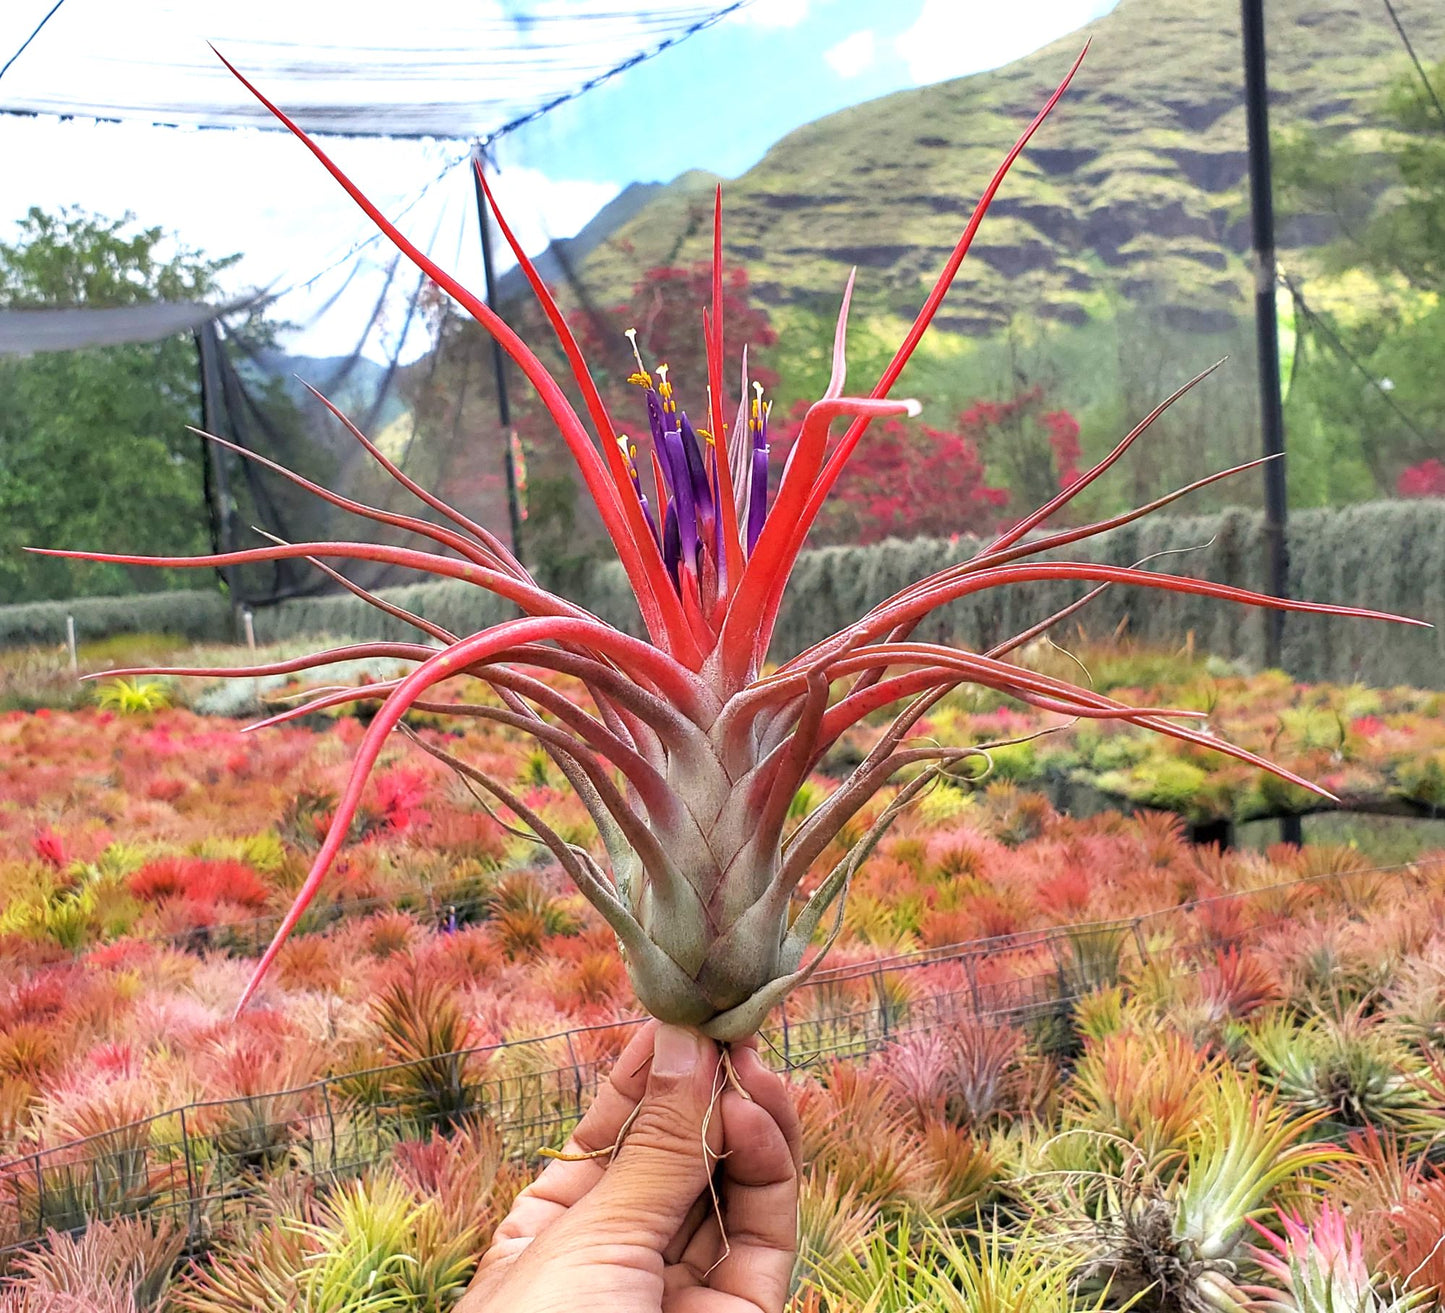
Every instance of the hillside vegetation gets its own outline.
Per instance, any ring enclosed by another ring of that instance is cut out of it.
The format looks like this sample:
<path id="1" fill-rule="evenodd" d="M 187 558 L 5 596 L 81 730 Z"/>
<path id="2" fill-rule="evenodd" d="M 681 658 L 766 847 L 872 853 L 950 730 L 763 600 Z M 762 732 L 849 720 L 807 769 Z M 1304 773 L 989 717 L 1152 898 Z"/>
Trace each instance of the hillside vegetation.
<path id="1" fill-rule="evenodd" d="M 1241 48 L 1238 7 L 1171 0 L 1123 0 L 1111 14 L 1021 60 L 997 70 L 888 96 L 808 124 L 778 142 L 758 165 L 726 187 L 726 255 L 748 266 L 756 293 L 765 302 L 822 308 L 833 303 L 851 265 L 860 265 L 858 303 L 865 311 L 912 315 L 997 161 L 1076 55 L 1085 34 L 1093 41 L 1085 65 L 1062 104 L 1012 173 L 938 326 L 971 334 L 1002 328 L 1017 311 L 1064 324 L 1080 324 L 1117 300 L 1156 305 L 1171 328 L 1222 331 L 1246 308 L 1248 219 Z M 1315 124 L 1368 141 L 1385 84 L 1406 62 L 1384 11 L 1349 0 L 1272 0 L 1267 12 L 1273 128 Z M 708 187 L 695 172 L 663 191 L 582 261 L 580 272 L 600 305 L 624 298 L 640 270 L 654 264 L 682 264 L 707 256 Z M 1416 43 L 1429 52 L 1445 45 L 1445 8 L 1416 2 L 1401 9 Z M 1335 235 L 1326 215 L 1283 215 L 1280 247 L 1313 246 Z"/>

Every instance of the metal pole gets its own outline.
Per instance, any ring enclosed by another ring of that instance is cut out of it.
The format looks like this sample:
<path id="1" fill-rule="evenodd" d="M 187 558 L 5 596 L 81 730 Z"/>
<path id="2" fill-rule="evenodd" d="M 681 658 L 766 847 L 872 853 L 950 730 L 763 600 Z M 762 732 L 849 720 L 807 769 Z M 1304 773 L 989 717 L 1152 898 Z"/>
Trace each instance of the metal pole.
<path id="1" fill-rule="evenodd" d="M 201 438 L 205 477 L 204 488 L 210 519 L 212 547 L 217 553 L 234 550 L 234 505 L 231 498 L 227 469 L 221 448 Z M 205 431 L 221 436 L 222 403 L 218 336 L 214 320 L 201 326 L 195 333 L 199 359 L 200 379 L 201 423 Z M 232 567 L 218 567 L 217 572 L 229 594 L 233 606 L 240 605 Z"/>
<path id="2" fill-rule="evenodd" d="M 1276 279 L 1263 0 L 1242 0 L 1242 15 L 1255 291 L 1256 336 L 1264 455 L 1281 457 L 1263 466 L 1267 563 L 1267 591 L 1278 597 L 1288 596 L 1287 511 L 1284 428 L 1280 384 L 1279 348 L 1275 300 Z M 1281 664 L 1284 612 L 1272 610 L 1265 614 L 1265 662 L 1272 667 Z"/>
<path id="3" fill-rule="evenodd" d="M 522 519 L 513 451 L 515 436 L 512 426 L 506 376 L 505 355 L 499 340 L 493 337 L 493 359 L 499 419 L 504 445 L 505 482 L 513 553 L 521 558 Z M 485 166 L 484 148 L 478 143 L 473 152 L 475 193 L 480 232 L 483 261 L 485 293 L 488 306 L 499 313 L 497 297 L 490 217 L 479 171 Z"/>
<path id="4" fill-rule="evenodd" d="M 1279 457 L 1263 466 L 1267 565 L 1266 591 L 1278 597 L 1288 597 L 1287 490 L 1276 298 L 1277 279 L 1268 116 L 1268 95 L 1263 0 L 1241 0 L 1255 288 L 1256 338 L 1264 455 Z M 1265 612 L 1264 664 L 1273 667 L 1281 666 L 1284 612 L 1272 610 Z M 1293 815 L 1280 819 L 1280 841 L 1297 845 L 1304 841 L 1300 817 Z"/>

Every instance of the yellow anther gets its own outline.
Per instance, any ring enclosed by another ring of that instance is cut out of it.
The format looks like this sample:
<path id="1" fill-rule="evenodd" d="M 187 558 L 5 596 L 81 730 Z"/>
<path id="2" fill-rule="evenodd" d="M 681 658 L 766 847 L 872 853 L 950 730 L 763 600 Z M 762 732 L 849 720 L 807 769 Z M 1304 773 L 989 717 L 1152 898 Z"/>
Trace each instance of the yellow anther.
<path id="1" fill-rule="evenodd" d="M 650 387 L 654 384 L 650 375 L 645 372 L 635 372 L 629 376 L 627 381 L 631 384 L 643 387 Z"/>

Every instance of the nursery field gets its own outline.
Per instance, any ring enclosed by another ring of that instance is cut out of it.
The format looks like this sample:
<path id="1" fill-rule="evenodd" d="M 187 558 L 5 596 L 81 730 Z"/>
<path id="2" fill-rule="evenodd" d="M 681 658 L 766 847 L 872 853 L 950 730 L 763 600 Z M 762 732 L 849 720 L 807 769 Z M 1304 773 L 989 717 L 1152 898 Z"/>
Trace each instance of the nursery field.
<path id="1" fill-rule="evenodd" d="M 764 1027 L 764 1056 L 792 1073 L 807 1164 L 795 1309 L 811 1313 L 927 1309 L 1388 1310 L 1439 1306 L 1445 1275 L 1445 854 L 1392 836 L 1388 856 L 1354 845 L 1223 849 L 1190 841 L 1207 825 L 1312 811 L 1321 800 L 1208 750 L 1121 726 L 1071 723 L 976 690 L 950 694 L 916 731 L 951 744 L 993 744 L 1048 730 L 923 793 L 858 873 L 828 962 Z M 611 933 L 532 839 L 401 734 L 382 757 L 344 855 L 250 1008 L 231 1019 L 256 956 L 304 876 L 340 794 L 366 712 L 348 706 L 248 734 L 244 718 L 301 690 L 288 682 L 132 683 L 80 695 L 50 654 L 1 653 L 0 864 L 0 1309 L 448 1309 L 542 1148 L 561 1143 L 640 1013 Z M 1093 649 L 1081 654 L 1092 686 L 1126 702 L 1206 711 L 1209 730 L 1277 761 L 1402 830 L 1445 803 L 1445 706 L 1439 693 L 1298 685 L 1186 653 Z M 410 734 L 476 762 L 573 844 L 598 844 L 589 816 L 532 740 L 507 727 L 428 711 L 409 716 Z M 793 804 L 796 822 L 823 801 L 877 733 L 866 725 L 834 748 Z M 89 664 L 161 656 L 133 637 L 124 651 L 86 653 Z M 1045 646 L 1026 659 L 1060 678 L 1072 660 Z M 870 823 L 866 813 L 833 846 L 842 854 Z M 494 696 L 462 681 L 458 701 Z"/>

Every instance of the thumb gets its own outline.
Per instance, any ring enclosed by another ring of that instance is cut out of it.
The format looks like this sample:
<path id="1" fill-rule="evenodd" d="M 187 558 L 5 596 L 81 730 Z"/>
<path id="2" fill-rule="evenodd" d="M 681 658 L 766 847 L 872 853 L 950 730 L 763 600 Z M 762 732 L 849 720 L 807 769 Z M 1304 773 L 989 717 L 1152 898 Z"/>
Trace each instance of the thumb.
<path id="1" fill-rule="evenodd" d="M 621 1231 L 626 1242 L 663 1248 L 678 1231 L 695 1201 L 706 1188 L 717 1150 L 721 1142 L 721 1118 L 707 1118 L 713 1100 L 720 1058 L 716 1044 L 693 1031 L 665 1024 L 657 1028 L 648 1084 L 637 1114 L 617 1156 L 585 1201 L 592 1223 Z M 708 1146 L 705 1150 L 704 1127 L 709 1121 Z"/>

